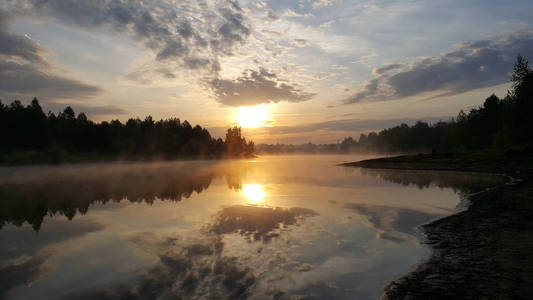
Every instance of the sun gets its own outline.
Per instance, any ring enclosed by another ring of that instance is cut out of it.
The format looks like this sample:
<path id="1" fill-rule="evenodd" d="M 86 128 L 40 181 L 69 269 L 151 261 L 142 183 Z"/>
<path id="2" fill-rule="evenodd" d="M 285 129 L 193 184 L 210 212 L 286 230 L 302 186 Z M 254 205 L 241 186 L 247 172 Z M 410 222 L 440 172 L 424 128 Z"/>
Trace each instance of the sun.
<path id="1" fill-rule="evenodd" d="M 270 113 L 268 107 L 264 105 L 257 105 L 259 106 L 245 107 L 239 107 L 235 119 L 236 123 L 241 127 L 246 128 L 253 128 L 265 126 L 270 118 Z"/>
<path id="2" fill-rule="evenodd" d="M 257 204 L 261 202 L 265 196 L 266 195 L 261 184 L 244 184 L 243 188 L 242 189 L 242 194 L 248 199 L 249 203 L 253 204 Z"/>

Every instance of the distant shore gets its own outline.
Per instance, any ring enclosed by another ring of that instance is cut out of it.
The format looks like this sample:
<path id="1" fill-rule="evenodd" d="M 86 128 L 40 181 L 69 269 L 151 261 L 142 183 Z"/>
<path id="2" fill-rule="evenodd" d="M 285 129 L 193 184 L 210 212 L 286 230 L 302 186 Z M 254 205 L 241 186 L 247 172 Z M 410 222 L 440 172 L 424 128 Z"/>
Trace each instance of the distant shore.
<path id="1" fill-rule="evenodd" d="M 533 157 L 529 152 L 511 152 L 499 154 L 489 153 L 435 154 L 425 154 L 374 159 L 342 164 L 341 166 L 386 169 L 437 170 L 477 172 L 505 174 L 521 180 L 517 182 L 496 187 L 469 197 L 470 205 L 467 210 L 435 221 L 422 226 L 428 244 L 433 250 L 431 257 L 419 265 L 412 272 L 386 285 L 382 299 L 516 299 L 527 298 L 533 285 L 533 197 Z"/>

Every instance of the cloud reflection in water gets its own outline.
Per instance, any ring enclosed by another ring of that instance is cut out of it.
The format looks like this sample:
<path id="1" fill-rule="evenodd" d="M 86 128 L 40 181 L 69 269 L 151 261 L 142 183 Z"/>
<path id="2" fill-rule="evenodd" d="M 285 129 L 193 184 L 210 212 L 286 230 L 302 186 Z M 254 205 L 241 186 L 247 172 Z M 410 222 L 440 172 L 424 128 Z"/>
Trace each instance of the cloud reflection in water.
<path id="1" fill-rule="evenodd" d="M 44 266 L 53 260 L 59 266 L 55 269 L 46 269 L 46 273 L 65 282 L 52 284 L 72 292 L 48 290 L 51 298 L 63 296 L 69 299 L 240 298 L 263 296 L 308 296 L 314 294 L 339 298 L 377 298 L 383 278 L 391 278 L 414 264 L 422 250 L 413 235 L 413 228 L 423 222 L 453 210 L 457 199 L 451 199 L 450 187 L 460 193 L 495 183 L 484 176 L 479 176 L 480 186 L 474 175 L 449 174 L 432 172 L 416 173 L 372 170 L 365 171 L 337 167 L 331 162 L 322 163 L 315 157 L 288 162 L 280 159 L 250 163 L 236 161 L 225 163 L 203 162 L 180 162 L 145 164 L 101 164 L 85 166 L 15 170 L 0 178 L 0 238 L 15 240 L 18 236 L 32 241 L 17 245 L 15 253 L 4 244 L 0 244 L 0 255 L 19 260 L 15 263 L 2 261 L 0 276 L 15 272 L 20 280 L 5 281 L 5 295 L 37 295 L 35 285 L 46 291 L 48 282 L 40 276 Z M 115 271 L 135 262 L 130 259 L 144 261 L 137 269 L 127 269 L 129 280 L 118 281 Z M 77 279 L 89 274 L 110 273 L 107 280 L 80 285 Z M 408 197 L 418 195 L 437 195 L 441 197 L 421 204 Z M 101 270 L 81 262 L 79 257 L 100 261 Z M 276 194 L 268 194 L 266 187 L 275 186 Z M 68 267 L 61 265 L 60 257 L 67 257 Z M 125 258 L 123 262 L 110 256 L 109 252 Z M 268 207 L 274 202 L 283 207 Z M 193 196 L 191 201 L 176 202 Z M 31 290 L 27 283 L 36 283 Z M 52 242 L 59 247 L 50 248 Z M 439 199 L 449 199 L 445 204 Z M 101 251 L 108 251 L 104 258 Z"/>

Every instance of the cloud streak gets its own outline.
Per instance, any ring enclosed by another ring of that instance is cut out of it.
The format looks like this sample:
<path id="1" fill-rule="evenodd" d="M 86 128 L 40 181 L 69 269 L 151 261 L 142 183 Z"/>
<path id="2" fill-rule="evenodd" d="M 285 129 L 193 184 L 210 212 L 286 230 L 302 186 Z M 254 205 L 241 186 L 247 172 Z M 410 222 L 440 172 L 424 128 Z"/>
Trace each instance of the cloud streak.
<path id="1" fill-rule="evenodd" d="M 399 64 L 390 64 L 374 70 L 375 77 L 371 79 L 356 93 L 342 101 L 345 104 L 350 104 L 369 101 L 381 101 L 399 99 L 417 95 L 428 92 L 437 92 L 438 96 L 453 95 L 480 88 L 502 84 L 509 81 L 509 74 L 516 56 L 520 53 L 527 56 L 533 55 L 533 32 L 522 32 L 500 36 L 491 40 L 485 40 L 461 44 L 455 50 L 436 57 L 432 57 L 419 60 L 407 65 Z"/>
<path id="2" fill-rule="evenodd" d="M 354 119 L 337 120 L 324 122 L 320 122 L 294 126 L 275 126 L 266 128 L 269 134 L 284 134 L 301 133 L 317 131 L 354 131 L 356 132 L 372 130 L 379 130 L 390 127 L 396 126 L 403 123 L 410 124 L 414 124 L 419 120 L 431 123 L 435 123 L 441 121 L 446 121 L 452 118 L 444 116 L 442 117 L 427 117 L 418 119 L 412 118 L 377 119 L 366 120 Z"/>
<path id="3" fill-rule="evenodd" d="M 41 69 L 32 64 L 27 64 L 9 61 L 2 61 L 0 64 L 0 92 L 7 94 L 30 95 L 38 95 L 48 97 L 68 99 L 69 98 L 94 96 L 102 91 L 101 88 L 83 83 L 78 81 L 58 76 L 47 70 Z"/>

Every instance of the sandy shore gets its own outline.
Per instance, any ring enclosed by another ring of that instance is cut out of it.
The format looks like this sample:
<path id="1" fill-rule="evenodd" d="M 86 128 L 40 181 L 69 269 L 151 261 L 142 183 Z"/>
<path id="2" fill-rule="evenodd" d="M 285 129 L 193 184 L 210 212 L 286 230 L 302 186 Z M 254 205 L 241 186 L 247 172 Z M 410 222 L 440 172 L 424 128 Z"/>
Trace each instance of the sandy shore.
<path id="1" fill-rule="evenodd" d="M 441 170 L 471 171 L 507 174 L 520 179 L 520 182 L 497 187 L 469 197 L 471 203 L 468 209 L 457 214 L 437 220 L 422 227 L 426 235 L 426 242 L 433 250 L 431 257 L 410 273 L 392 282 L 385 287 L 382 299 L 532 299 L 530 290 L 533 285 L 533 192 L 532 159 L 528 157 L 499 157 L 463 155 L 428 155 L 406 156 L 370 160 L 345 164 L 345 166 L 388 169 Z"/>

